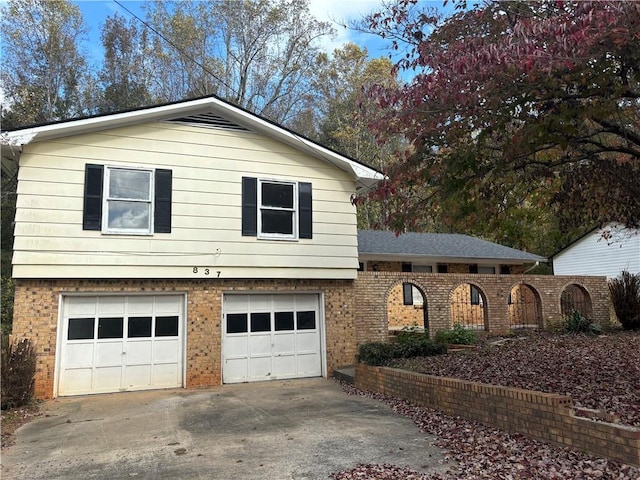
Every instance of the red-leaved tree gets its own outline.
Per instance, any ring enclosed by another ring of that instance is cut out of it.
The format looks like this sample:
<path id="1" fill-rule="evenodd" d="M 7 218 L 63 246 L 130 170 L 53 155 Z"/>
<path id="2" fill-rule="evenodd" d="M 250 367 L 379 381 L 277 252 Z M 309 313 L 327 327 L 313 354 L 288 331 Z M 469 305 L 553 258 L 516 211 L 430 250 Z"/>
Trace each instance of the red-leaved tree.
<path id="1" fill-rule="evenodd" d="M 640 1 L 565 2 L 561 1 L 516 2 L 492 0 L 470 10 L 458 3 L 457 13 L 447 19 L 421 8 L 415 0 L 400 0 L 366 19 L 366 30 L 392 40 L 394 50 L 406 49 L 406 56 L 394 66 L 401 71 L 417 73 L 412 81 L 400 88 L 374 88 L 370 92 L 390 114 L 376 119 L 372 125 L 381 138 L 403 132 L 412 146 L 388 169 L 389 181 L 372 194 L 378 198 L 401 197 L 400 209 L 387 219 L 387 225 L 398 230 L 423 228 L 427 218 L 469 225 L 480 221 L 493 228 L 526 210 L 551 212 L 565 226 L 588 226 L 613 219 L 636 227 L 640 221 Z M 523 215 L 518 229 L 535 220 L 535 215 Z"/>

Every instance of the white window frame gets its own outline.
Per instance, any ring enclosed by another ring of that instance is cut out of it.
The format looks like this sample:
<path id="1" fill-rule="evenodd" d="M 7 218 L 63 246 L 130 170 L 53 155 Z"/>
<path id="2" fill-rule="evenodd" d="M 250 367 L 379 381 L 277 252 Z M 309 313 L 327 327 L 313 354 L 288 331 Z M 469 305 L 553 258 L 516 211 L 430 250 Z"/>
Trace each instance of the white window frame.
<path id="1" fill-rule="evenodd" d="M 258 229 L 257 236 L 260 239 L 283 240 L 298 240 L 299 236 L 298 227 L 299 210 L 298 199 L 298 182 L 294 181 L 286 181 L 266 178 L 268 179 L 258 179 L 257 190 L 257 225 Z M 293 208 L 287 208 L 267 206 L 263 206 L 262 201 L 262 184 L 275 184 L 293 186 Z M 292 212 L 292 234 L 272 233 L 266 233 L 262 231 L 262 214 L 263 210 L 282 211 Z"/>
<path id="2" fill-rule="evenodd" d="M 153 235 L 154 231 L 154 226 L 155 170 L 151 168 L 124 166 L 104 166 L 102 219 L 102 233 L 108 234 L 145 235 Z M 112 170 L 126 170 L 149 173 L 149 196 L 147 200 L 123 198 L 111 198 L 109 189 Z M 126 228 L 109 228 L 109 201 L 125 201 L 143 203 L 149 206 L 149 223 L 148 228 L 144 229 Z"/>

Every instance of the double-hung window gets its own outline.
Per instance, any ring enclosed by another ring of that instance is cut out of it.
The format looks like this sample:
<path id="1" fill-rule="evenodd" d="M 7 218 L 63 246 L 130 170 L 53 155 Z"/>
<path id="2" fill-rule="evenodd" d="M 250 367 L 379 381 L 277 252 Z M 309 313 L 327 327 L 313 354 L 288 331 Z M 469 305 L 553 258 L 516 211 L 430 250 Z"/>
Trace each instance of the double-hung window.
<path id="1" fill-rule="evenodd" d="M 280 238 L 293 239 L 297 238 L 297 184 L 292 182 L 288 182 L 264 180 L 259 180 L 258 199 L 259 210 L 258 223 L 258 227 L 259 237 L 268 238 Z"/>
<path id="2" fill-rule="evenodd" d="M 288 240 L 309 239 L 313 238 L 312 183 L 270 179 L 261 179 L 253 177 L 242 177 L 242 235 L 255 237 L 268 240 Z"/>
<path id="3" fill-rule="evenodd" d="M 106 167 L 105 178 L 105 207 L 103 213 L 103 220 L 104 232 L 109 233 L 149 234 L 153 232 L 152 226 L 154 189 L 153 170 Z"/>
<path id="4" fill-rule="evenodd" d="M 85 164 L 85 183 L 83 213 L 83 229 L 100 231 L 105 234 L 147 235 L 171 232 L 172 202 L 172 170 L 153 168 L 117 167 L 91 164 Z"/>

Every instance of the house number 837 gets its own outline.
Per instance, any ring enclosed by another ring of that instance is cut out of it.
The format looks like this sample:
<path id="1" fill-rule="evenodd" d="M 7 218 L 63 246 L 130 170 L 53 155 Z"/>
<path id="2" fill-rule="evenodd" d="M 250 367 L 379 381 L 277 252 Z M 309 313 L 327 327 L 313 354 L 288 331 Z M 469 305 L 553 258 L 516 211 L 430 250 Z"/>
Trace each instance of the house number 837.
<path id="1" fill-rule="evenodd" d="M 211 274 L 211 272 L 209 268 L 203 268 L 202 271 L 203 272 L 205 276 L 207 276 Z M 199 267 L 193 267 L 193 273 L 195 274 L 199 273 Z M 221 271 L 216 271 L 217 276 L 219 279 L 221 272 Z"/>

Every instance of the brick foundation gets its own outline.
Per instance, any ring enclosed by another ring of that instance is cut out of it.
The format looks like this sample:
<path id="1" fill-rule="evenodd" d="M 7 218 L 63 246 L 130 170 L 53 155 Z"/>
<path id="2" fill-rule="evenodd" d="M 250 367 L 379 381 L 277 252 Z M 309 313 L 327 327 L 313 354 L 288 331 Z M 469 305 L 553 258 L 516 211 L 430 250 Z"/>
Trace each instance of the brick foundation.
<path id="1" fill-rule="evenodd" d="M 575 416 L 572 399 L 567 396 L 491 385 L 449 378 L 426 375 L 390 368 L 368 366 L 359 362 L 356 366 L 355 384 L 358 388 L 404 399 L 412 403 L 439 410 L 447 414 L 481 422 L 507 431 L 525 434 L 539 440 L 565 446 L 592 454 L 606 457 L 631 465 L 640 466 L 640 428 L 598 421 L 592 419 Z"/>
<path id="2" fill-rule="evenodd" d="M 353 363 L 355 355 L 355 320 L 353 282 L 338 280 L 27 280 L 17 279 L 14 306 L 13 335 L 17 338 L 30 338 L 35 344 L 37 353 L 36 398 L 52 398 L 54 390 L 54 375 L 60 295 L 66 293 L 155 293 L 174 292 L 187 293 L 186 346 L 186 388 L 195 388 L 221 385 L 222 292 L 290 292 L 323 291 L 324 295 L 327 375 L 331 375 L 335 368 Z"/>

